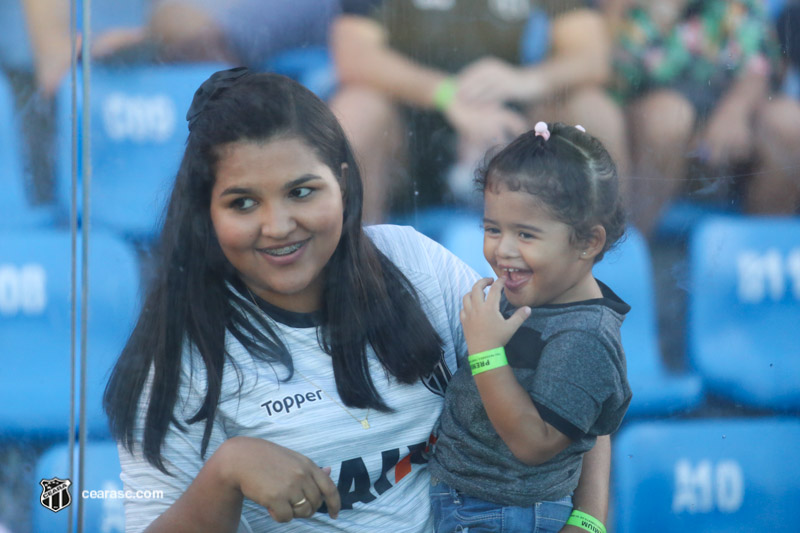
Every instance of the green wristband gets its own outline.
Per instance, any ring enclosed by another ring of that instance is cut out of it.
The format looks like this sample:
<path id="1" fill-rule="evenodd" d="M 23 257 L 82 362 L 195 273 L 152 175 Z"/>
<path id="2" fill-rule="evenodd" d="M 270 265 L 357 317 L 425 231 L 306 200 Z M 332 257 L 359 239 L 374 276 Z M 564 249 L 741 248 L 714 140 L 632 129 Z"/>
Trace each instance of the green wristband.
<path id="1" fill-rule="evenodd" d="M 433 99 L 434 107 L 441 112 L 445 112 L 452 104 L 455 99 L 457 92 L 457 85 L 453 77 L 449 77 L 440 82 L 436 87 L 434 92 Z"/>
<path id="2" fill-rule="evenodd" d="M 471 371 L 473 376 L 486 371 L 509 365 L 505 354 L 504 346 L 475 354 L 469 356 L 468 359 Z"/>
<path id="3" fill-rule="evenodd" d="M 565 525 L 572 525 L 593 533 L 606 533 L 606 529 L 602 522 L 601 522 L 592 516 L 583 512 L 577 510 L 573 510 Z"/>

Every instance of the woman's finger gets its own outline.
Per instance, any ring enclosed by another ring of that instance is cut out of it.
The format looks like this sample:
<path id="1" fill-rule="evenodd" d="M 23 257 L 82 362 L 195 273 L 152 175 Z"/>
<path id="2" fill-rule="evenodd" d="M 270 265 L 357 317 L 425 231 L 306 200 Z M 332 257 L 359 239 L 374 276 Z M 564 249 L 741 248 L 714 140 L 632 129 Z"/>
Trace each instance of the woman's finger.
<path id="1" fill-rule="evenodd" d="M 336 519 L 341 508 L 341 502 L 339 493 L 337 488 L 330 477 L 329 473 L 325 473 L 322 469 L 316 469 L 312 475 L 313 479 L 317 486 L 322 498 L 326 504 L 329 516 Z M 319 509 L 318 505 L 314 510 Z"/>
<path id="2" fill-rule="evenodd" d="M 272 518 L 277 522 L 283 523 L 288 522 L 294 518 L 294 511 L 288 500 L 281 501 L 276 501 L 271 505 L 267 507 L 267 509 Z"/>
<path id="3" fill-rule="evenodd" d="M 301 498 L 299 498 L 290 500 L 290 504 L 295 518 L 308 518 L 312 516 L 320 506 L 319 504 L 316 505 L 312 502 L 312 498 L 307 497 L 305 493 Z M 310 492 L 319 493 L 316 489 Z M 320 498 L 318 497 L 313 499 L 320 500 Z"/>
<path id="4" fill-rule="evenodd" d="M 313 515 L 319 509 L 322 504 L 322 495 L 313 477 L 309 477 L 303 488 L 304 497 L 305 501 L 299 500 L 303 503 L 301 505 L 296 501 L 292 506 L 295 511 L 295 517 L 307 517 Z M 306 516 L 301 513 L 308 513 Z"/>

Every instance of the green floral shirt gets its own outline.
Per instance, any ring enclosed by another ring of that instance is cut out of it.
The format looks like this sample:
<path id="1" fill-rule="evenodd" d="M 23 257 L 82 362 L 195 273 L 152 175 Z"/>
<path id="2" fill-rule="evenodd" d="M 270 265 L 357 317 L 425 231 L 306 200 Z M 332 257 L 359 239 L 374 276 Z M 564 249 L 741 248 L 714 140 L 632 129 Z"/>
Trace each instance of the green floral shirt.
<path id="1" fill-rule="evenodd" d="M 777 41 L 762 2 L 757 0 L 690 0 L 678 22 L 665 31 L 656 25 L 647 9 L 639 6 L 631 9 L 618 36 L 615 54 L 615 77 L 612 91 L 623 102 L 655 88 L 672 88 L 684 93 L 697 104 L 699 99 L 711 102 L 720 97 L 740 71 L 745 67 L 758 68 L 774 72 L 778 53 Z"/>

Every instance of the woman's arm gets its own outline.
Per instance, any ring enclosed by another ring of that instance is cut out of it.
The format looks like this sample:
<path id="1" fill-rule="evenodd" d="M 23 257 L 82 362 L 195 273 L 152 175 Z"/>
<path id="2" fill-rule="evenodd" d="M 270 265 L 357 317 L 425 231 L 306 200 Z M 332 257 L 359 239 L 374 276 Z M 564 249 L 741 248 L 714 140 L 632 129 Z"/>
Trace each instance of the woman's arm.
<path id="1" fill-rule="evenodd" d="M 264 440 L 244 437 L 236 437 L 224 442 L 208 460 L 188 488 L 170 507 L 148 526 L 146 532 L 192 532 L 199 531 L 236 532 L 240 520 L 244 496 L 265 507 L 276 522 L 287 522 L 295 518 L 306 518 L 312 516 L 324 501 L 332 518 L 336 518 L 341 505 L 337 489 L 325 471 L 300 454 Z M 303 499 L 307 502 L 299 506 L 292 506 Z"/>

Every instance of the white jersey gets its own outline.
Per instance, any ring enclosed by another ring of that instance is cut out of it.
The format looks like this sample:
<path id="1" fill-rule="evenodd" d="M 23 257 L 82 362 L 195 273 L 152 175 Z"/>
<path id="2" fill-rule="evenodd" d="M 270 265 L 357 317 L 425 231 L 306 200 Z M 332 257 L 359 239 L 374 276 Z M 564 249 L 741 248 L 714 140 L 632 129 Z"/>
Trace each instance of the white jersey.
<path id="1" fill-rule="evenodd" d="M 276 523 L 265 509 L 246 498 L 238 532 L 297 532 L 324 531 L 418 533 L 432 530 L 428 495 L 429 476 L 423 451 L 442 409 L 444 388 L 456 365 L 456 357 L 467 353 L 459 318 L 461 300 L 479 276 L 441 246 L 409 227 L 377 226 L 367 228 L 367 234 L 381 251 L 398 267 L 416 289 L 429 320 L 443 340 L 443 359 L 431 377 L 412 385 L 401 384 L 386 374 L 372 351 L 368 349 L 371 373 L 377 392 L 395 412 L 385 413 L 344 406 L 336 391 L 330 357 L 319 346 L 316 327 L 291 327 L 269 319 L 291 354 L 296 370 L 290 382 L 279 381 L 288 374 L 281 365 L 254 360 L 231 334 L 227 335 L 227 348 L 240 372 L 227 363 L 224 373 L 222 393 L 206 456 L 206 460 L 228 437 L 245 436 L 265 439 L 303 454 L 321 467 L 329 466 L 342 499 L 342 510 L 335 521 L 326 512 L 319 512 L 309 519 L 295 519 L 288 523 Z M 186 434 L 172 427 L 166 436 L 162 449 L 165 466 L 174 476 L 165 475 L 145 461 L 138 446 L 133 455 L 120 445 L 119 449 L 125 490 L 163 490 L 164 499 L 126 500 L 126 532 L 140 532 L 181 496 L 203 466 L 200 450 L 205 422 L 185 425 Z M 192 372 L 186 355 L 176 415 L 182 422 L 196 413 L 206 391 L 204 366 L 196 361 Z M 143 403 L 135 435 L 141 443 Z M 370 428 L 365 430 L 359 421 L 367 417 Z M 243 306 L 256 307 L 248 302 L 239 303 Z M 239 377 L 244 381 L 239 394 Z"/>

